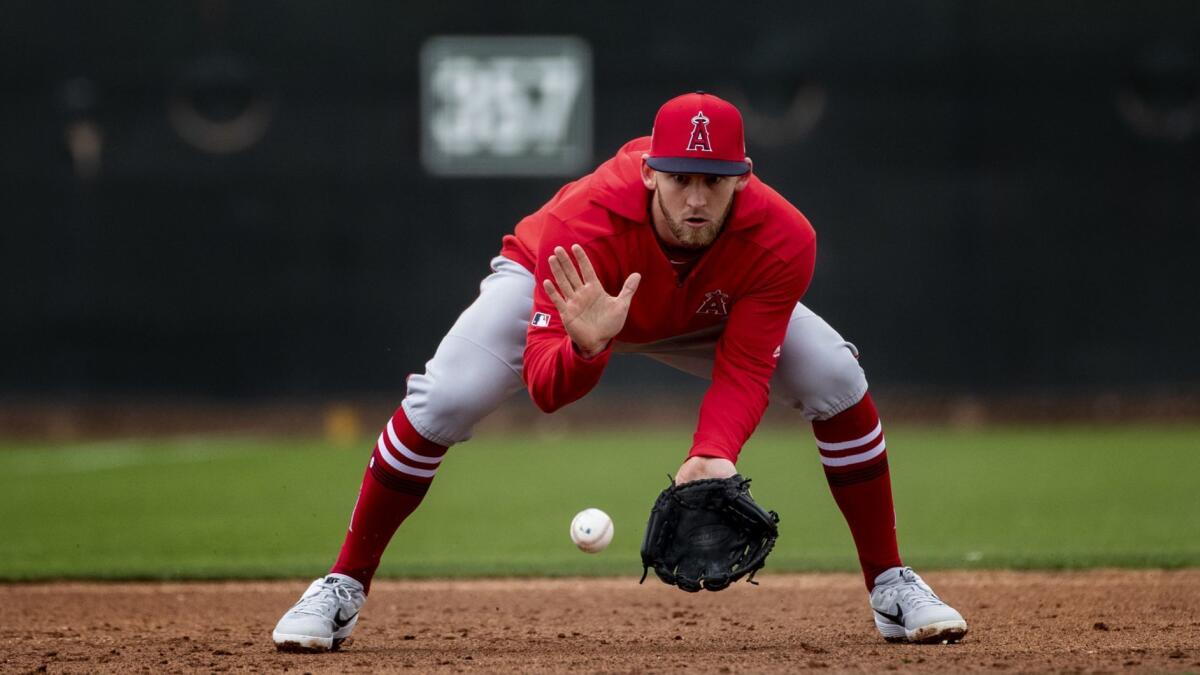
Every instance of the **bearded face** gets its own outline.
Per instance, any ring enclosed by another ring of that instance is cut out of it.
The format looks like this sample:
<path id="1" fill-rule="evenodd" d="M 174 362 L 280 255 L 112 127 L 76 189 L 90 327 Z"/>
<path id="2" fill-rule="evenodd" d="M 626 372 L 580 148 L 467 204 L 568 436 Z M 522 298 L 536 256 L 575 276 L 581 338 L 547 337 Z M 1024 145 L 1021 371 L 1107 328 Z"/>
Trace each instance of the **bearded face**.
<path id="1" fill-rule="evenodd" d="M 707 247 L 713 243 L 722 229 L 731 210 L 737 182 L 736 178 L 698 174 L 668 174 L 658 173 L 656 177 L 656 202 L 660 217 L 654 219 L 661 237 L 669 244 L 683 248 L 697 249 Z"/>

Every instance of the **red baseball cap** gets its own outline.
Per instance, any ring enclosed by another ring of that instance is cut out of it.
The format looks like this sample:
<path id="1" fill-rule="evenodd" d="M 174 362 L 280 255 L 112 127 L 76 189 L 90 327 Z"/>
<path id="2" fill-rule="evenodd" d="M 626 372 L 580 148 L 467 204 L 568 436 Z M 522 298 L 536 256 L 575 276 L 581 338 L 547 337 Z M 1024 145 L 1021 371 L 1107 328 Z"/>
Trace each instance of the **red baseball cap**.
<path id="1" fill-rule="evenodd" d="M 730 176 L 743 175 L 751 169 L 746 159 L 742 116 L 736 107 L 717 96 L 700 91 L 679 96 L 668 101 L 659 109 L 654 122 L 651 147 L 647 163 L 654 170 L 672 173 L 691 173 Z"/>

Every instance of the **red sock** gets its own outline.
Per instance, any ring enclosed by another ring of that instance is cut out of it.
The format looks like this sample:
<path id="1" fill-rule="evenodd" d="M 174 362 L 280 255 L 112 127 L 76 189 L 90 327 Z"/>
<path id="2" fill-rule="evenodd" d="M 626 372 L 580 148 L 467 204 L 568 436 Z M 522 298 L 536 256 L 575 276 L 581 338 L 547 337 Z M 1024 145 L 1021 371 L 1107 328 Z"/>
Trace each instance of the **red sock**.
<path id="1" fill-rule="evenodd" d="M 868 590 L 872 590 L 876 576 L 889 568 L 902 565 L 897 546 L 894 510 L 884 438 L 880 421 L 871 397 L 868 392 L 859 403 L 827 420 L 813 422 L 813 428 L 827 480 L 834 498 L 851 530 Z"/>
<path id="2" fill-rule="evenodd" d="M 364 476 L 349 528 L 338 558 L 330 572 L 348 575 L 361 582 L 367 592 L 384 551 L 398 527 L 420 504 L 447 449 L 420 436 L 409 422 L 403 408 L 399 408 L 379 437 Z"/>

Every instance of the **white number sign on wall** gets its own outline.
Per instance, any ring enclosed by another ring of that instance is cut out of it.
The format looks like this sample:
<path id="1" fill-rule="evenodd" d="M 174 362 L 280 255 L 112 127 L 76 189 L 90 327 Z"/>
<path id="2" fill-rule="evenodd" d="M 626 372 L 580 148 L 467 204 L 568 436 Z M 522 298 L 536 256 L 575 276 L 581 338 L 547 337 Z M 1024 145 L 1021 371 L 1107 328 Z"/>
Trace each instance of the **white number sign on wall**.
<path id="1" fill-rule="evenodd" d="M 587 168 L 591 159 L 592 121 L 592 84 L 590 48 L 579 38 L 540 36 L 441 36 L 428 40 L 421 50 L 422 161 L 429 173 L 446 176 L 573 175 Z"/>

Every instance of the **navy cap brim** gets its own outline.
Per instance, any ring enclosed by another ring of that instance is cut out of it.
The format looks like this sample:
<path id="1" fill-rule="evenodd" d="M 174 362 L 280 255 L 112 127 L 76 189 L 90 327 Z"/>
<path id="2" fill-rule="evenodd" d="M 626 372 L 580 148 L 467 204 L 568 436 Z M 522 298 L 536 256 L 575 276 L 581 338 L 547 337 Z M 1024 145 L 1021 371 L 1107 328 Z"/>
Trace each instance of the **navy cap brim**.
<path id="1" fill-rule="evenodd" d="M 732 161 L 682 157 L 648 157 L 645 162 L 654 170 L 667 173 L 690 174 L 701 174 L 725 176 L 738 176 L 743 175 L 750 171 L 750 163 L 743 161 Z"/>

